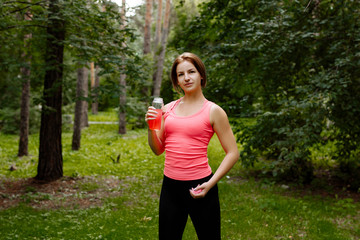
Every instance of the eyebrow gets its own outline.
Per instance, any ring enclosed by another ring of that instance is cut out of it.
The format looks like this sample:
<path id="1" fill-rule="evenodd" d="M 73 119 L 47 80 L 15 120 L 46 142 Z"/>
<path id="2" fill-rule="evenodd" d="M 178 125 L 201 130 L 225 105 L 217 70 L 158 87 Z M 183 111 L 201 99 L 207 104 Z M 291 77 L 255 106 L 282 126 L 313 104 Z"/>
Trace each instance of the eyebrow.
<path id="1" fill-rule="evenodd" d="M 194 67 L 190 67 L 192 68 L 187 69 L 187 71 L 196 70 L 196 68 Z M 177 71 L 176 73 L 178 74 L 179 73 L 183 73 L 185 71 Z"/>

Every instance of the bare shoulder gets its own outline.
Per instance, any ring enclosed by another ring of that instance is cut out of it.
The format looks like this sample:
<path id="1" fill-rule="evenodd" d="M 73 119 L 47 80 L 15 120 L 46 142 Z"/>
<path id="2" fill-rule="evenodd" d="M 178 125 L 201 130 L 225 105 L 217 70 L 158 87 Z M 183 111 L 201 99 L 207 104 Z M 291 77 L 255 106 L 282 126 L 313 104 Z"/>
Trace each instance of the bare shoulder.
<path id="1" fill-rule="evenodd" d="M 210 112 L 210 121 L 213 126 L 215 123 L 219 123 L 224 122 L 222 121 L 228 122 L 228 118 L 226 112 L 218 105 L 214 103 L 211 107 Z"/>

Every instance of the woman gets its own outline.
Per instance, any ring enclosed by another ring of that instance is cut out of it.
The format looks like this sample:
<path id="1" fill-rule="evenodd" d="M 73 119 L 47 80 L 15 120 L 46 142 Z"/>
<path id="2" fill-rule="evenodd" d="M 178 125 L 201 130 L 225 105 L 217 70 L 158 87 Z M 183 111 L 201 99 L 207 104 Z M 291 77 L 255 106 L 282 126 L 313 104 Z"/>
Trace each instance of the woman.
<path id="1" fill-rule="evenodd" d="M 233 166 L 239 158 L 239 151 L 225 111 L 217 105 L 209 101 L 204 97 L 202 89 L 206 84 L 206 75 L 204 63 L 194 53 L 183 53 L 174 60 L 171 72 L 171 78 L 174 88 L 180 89 L 185 93 L 183 97 L 164 106 L 162 127 L 159 131 L 148 129 L 148 144 L 156 156 L 166 152 L 165 157 L 164 178 L 160 197 L 159 220 L 159 239 L 181 239 L 189 214 L 193 223 L 199 239 L 220 239 L 220 210 L 217 183 Z M 210 140 L 214 133 L 217 135 L 226 154 L 221 164 L 214 174 L 208 164 L 207 149 Z M 145 116 L 145 121 L 155 119 L 157 113 L 154 108 L 150 106 Z"/>

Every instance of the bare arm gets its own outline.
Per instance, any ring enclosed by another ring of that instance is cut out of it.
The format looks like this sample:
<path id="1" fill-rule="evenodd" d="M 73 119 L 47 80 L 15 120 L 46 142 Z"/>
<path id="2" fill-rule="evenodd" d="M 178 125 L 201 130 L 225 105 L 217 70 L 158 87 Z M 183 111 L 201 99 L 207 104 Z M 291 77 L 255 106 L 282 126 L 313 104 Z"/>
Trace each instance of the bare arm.
<path id="1" fill-rule="evenodd" d="M 211 108 L 210 115 L 210 121 L 212 124 L 215 132 L 218 137 L 223 148 L 226 154 L 222 162 L 218 168 L 215 173 L 209 181 L 195 188 L 195 190 L 202 189 L 202 192 L 198 194 L 195 194 L 190 190 L 191 195 L 195 198 L 199 198 L 204 197 L 209 190 L 224 176 L 226 175 L 239 159 L 239 151 L 236 142 L 235 138 L 231 129 L 228 118 L 225 112 L 221 107 L 215 105 Z"/>

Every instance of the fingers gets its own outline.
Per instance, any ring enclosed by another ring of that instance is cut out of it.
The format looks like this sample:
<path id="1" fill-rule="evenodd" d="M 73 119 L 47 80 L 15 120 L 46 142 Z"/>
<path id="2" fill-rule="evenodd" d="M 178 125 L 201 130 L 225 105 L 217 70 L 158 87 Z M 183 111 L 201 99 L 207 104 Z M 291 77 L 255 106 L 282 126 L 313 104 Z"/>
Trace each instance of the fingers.
<path id="1" fill-rule="evenodd" d="M 148 106 L 148 110 L 145 115 L 145 121 L 147 122 L 148 120 L 152 120 L 156 119 L 157 113 L 154 107 L 150 106 L 149 108 Z"/>
<path id="2" fill-rule="evenodd" d="M 205 186 L 201 185 L 201 186 L 199 185 L 195 188 L 191 188 L 189 191 L 191 196 L 196 199 L 205 197 L 207 191 L 205 190 Z"/>

